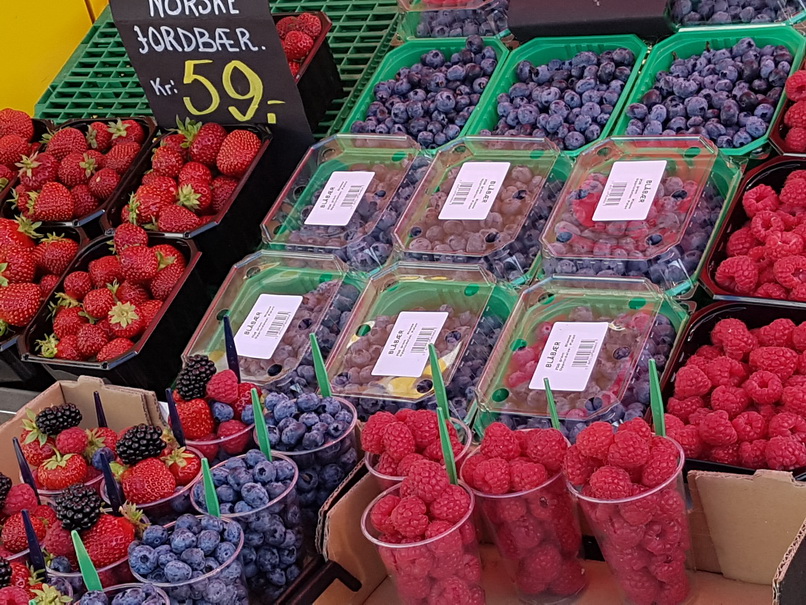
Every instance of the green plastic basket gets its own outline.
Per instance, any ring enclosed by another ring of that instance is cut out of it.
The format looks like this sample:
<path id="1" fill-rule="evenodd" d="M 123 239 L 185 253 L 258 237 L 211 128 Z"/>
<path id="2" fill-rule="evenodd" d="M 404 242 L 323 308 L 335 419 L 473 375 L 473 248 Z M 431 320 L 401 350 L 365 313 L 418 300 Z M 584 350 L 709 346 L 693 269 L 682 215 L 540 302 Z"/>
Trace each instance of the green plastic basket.
<path id="1" fill-rule="evenodd" d="M 349 132 L 353 122 L 364 119 L 368 107 L 373 101 L 374 89 L 375 85 L 382 81 L 394 78 L 395 74 L 403 67 L 408 67 L 418 62 L 423 54 L 431 50 L 436 49 L 448 55 L 458 52 L 466 48 L 466 38 L 434 38 L 410 40 L 388 53 L 365 86 L 356 101 L 354 106 L 341 125 L 340 132 Z M 485 45 L 492 46 L 497 52 L 498 64 L 492 78 L 499 71 L 508 54 L 508 50 L 501 41 L 495 38 L 483 38 Z M 481 96 L 478 106 L 474 112 L 484 105 L 485 101 L 493 95 L 489 83 Z M 468 126 L 471 122 L 473 113 L 458 135 L 460 137 L 469 133 Z"/>
<path id="2" fill-rule="evenodd" d="M 600 137 L 576 150 L 564 152 L 571 156 L 575 157 L 593 145 L 609 136 L 623 108 L 632 88 L 638 79 L 640 68 L 648 52 L 647 45 L 634 35 L 615 35 L 607 36 L 536 38 L 510 53 L 504 65 L 498 67 L 486 89 L 485 94 L 492 90 L 492 94 L 486 95 L 471 116 L 466 126 L 467 134 L 476 134 L 485 129 L 493 130 L 498 123 L 497 104 L 497 96 L 502 93 L 507 93 L 512 85 L 517 82 L 516 69 L 520 62 L 526 60 L 536 66 L 545 64 L 554 59 L 569 60 L 582 51 L 593 51 L 599 53 L 621 47 L 627 48 L 635 54 L 635 63 L 631 74 L 607 124 L 603 127 Z"/>
<path id="3" fill-rule="evenodd" d="M 653 47 L 638 80 L 626 101 L 627 105 L 641 101 L 642 96 L 653 87 L 657 73 L 669 69 L 675 58 L 685 59 L 703 52 L 708 44 L 711 49 L 718 50 L 732 46 L 742 38 L 751 37 L 759 47 L 769 44 L 785 46 L 793 55 L 793 68 L 802 64 L 806 47 L 806 39 L 792 27 L 787 25 L 769 25 L 755 27 L 751 29 L 746 27 L 694 28 L 675 34 Z M 769 137 L 769 129 L 764 136 L 738 148 L 720 148 L 725 155 L 751 157 L 764 155 Z M 619 115 L 612 131 L 612 135 L 625 135 L 630 118 L 625 113 Z M 770 124 L 775 124 L 785 102 L 785 92 L 779 101 Z"/>

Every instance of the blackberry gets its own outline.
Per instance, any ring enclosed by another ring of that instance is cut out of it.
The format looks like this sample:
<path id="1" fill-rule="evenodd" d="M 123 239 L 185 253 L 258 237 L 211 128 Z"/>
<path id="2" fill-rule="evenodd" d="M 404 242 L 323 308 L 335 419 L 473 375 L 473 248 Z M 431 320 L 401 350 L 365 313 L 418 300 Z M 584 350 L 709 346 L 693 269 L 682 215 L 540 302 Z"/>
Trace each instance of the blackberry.
<path id="1" fill-rule="evenodd" d="M 4 505 L 10 490 L 12 486 L 12 480 L 4 474 L 0 472 L 0 507 L 1 509 Z"/>
<path id="2" fill-rule="evenodd" d="M 5 557 L 0 557 L 0 587 L 7 587 L 11 585 L 12 569 L 9 561 Z"/>
<path id="3" fill-rule="evenodd" d="M 215 363 L 204 355 L 194 355 L 189 357 L 179 374 L 176 380 L 176 388 L 180 396 L 185 400 L 200 398 L 205 397 L 206 386 L 209 381 L 216 372 Z"/>
<path id="4" fill-rule="evenodd" d="M 35 423 L 39 431 L 49 436 L 56 436 L 62 431 L 71 428 L 79 426 L 82 420 L 82 414 L 75 404 L 69 403 L 46 408 L 37 414 Z"/>
<path id="5" fill-rule="evenodd" d="M 130 428 L 121 436 L 116 445 L 116 451 L 120 459 L 127 465 L 132 465 L 147 458 L 159 456 L 166 444 L 162 437 L 162 430 L 158 427 L 146 424 L 140 424 Z"/>
<path id="6" fill-rule="evenodd" d="M 82 531 L 90 529 L 99 519 L 103 502 L 97 492 L 83 484 L 74 484 L 55 497 L 55 510 L 57 518 L 61 523 L 64 529 Z"/>

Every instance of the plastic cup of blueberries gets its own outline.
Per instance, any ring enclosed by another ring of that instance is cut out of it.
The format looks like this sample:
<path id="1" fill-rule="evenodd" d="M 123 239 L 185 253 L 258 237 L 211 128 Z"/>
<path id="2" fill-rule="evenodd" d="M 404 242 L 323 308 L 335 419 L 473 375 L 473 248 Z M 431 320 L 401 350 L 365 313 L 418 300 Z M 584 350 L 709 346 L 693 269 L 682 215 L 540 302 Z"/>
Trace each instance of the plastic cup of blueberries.
<path id="1" fill-rule="evenodd" d="M 479 404 L 484 411 L 501 414 L 501 420 L 513 428 L 548 426 L 550 421 L 543 379 L 548 378 L 565 433 L 571 442 L 589 422 L 600 420 L 615 423 L 643 416 L 649 404 L 649 358 L 654 359 L 662 375 L 677 336 L 689 320 L 684 309 L 647 280 L 638 278 L 588 279 L 577 277 L 553 277 L 539 282 L 522 292 L 484 370 L 477 389 Z"/>
<path id="2" fill-rule="evenodd" d="M 241 513 L 222 513 L 221 518 L 236 521 L 241 527 L 244 534 L 244 548 L 241 559 L 248 588 L 258 601 L 267 598 L 272 601 L 278 598 L 285 588 L 277 588 L 277 584 L 272 581 L 272 574 L 281 571 L 284 581 L 287 577 L 289 567 L 295 567 L 297 574 L 305 554 L 302 541 L 303 531 L 302 518 L 298 507 L 299 501 L 297 490 L 299 471 L 291 457 L 272 451 L 272 460 L 285 460 L 294 466 L 294 475 L 285 491 L 260 508 Z M 277 535 L 272 526 L 267 526 L 267 518 L 271 516 L 280 516 L 284 528 L 298 535 L 294 544 L 286 547 L 276 563 L 271 561 L 267 570 L 260 570 L 261 545 L 271 546 L 270 550 L 275 551 L 275 546 L 279 547 Z M 194 489 L 191 493 L 191 501 L 194 508 L 201 513 L 207 512 L 203 499 L 198 498 Z M 210 469 L 213 473 L 224 466 L 226 461 Z"/>
<path id="3" fill-rule="evenodd" d="M 242 381 L 254 383 L 264 389 L 295 393 L 315 391 L 317 387 L 310 349 L 310 334 L 315 333 L 323 356 L 327 357 L 363 285 L 361 277 L 347 274 L 347 267 L 333 256 L 298 252 L 262 250 L 252 254 L 233 266 L 183 353 L 184 360 L 195 354 L 204 354 L 214 361 L 219 372 L 227 368 L 222 317 L 229 315 L 237 348 Z"/>
<path id="4" fill-rule="evenodd" d="M 571 160 L 547 139 L 475 136 L 460 138 L 438 151 L 421 184 L 395 229 L 395 240 L 405 259 L 466 264 L 481 264 L 499 279 L 519 285 L 530 282 L 541 266 L 540 237 L 553 207 L 571 170 Z"/>
<path id="5" fill-rule="evenodd" d="M 505 568 L 517 590 L 519 602 L 534 604 L 555 604 L 572 602 L 587 586 L 585 571 L 581 564 L 581 534 L 574 501 L 567 489 L 563 475 L 559 472 L 541 485 L 529 490 L 501 495 L 486 494 L 470 488 L 476 500 L 478 513 L 498 550 Z M 475 453 L 467 460 L 479 454 Z"/>
<path id="6" fill-rule="evenodd" d="M 690 541 L 683 476 L 684 454 L 681 447 L 673 440 L 664 438 L 679 454 L 678 464 L 675 473 L 658 486 L 631 497 L 618 500 L 603 500 L 584 495 L 578 487 L 568 484 L 569 489 L 575 494 L 592 531 L 617 583 L 624 593 L 627 603 L 643 603 L 662 602 L 674 605 L 685 602 L 690 592 L 689 576 L 686 569 Z"/>
<path id="7" fill-rule="evenodd" d="M 601 142 L 580 155 L 541 235 L 543 266 L 546 275 L 570 275 L 590 277 L 645 277 L 673 297 L 690 298 L 694 292 L 706 252 L 713 244 L 713 237 L 724 219 L 726 204 L 736 192 L 741 179 L 741 168 L 707 139 L 697 136 L 678 136 L 658 139 L 649 138 L 613 137 Z"/>
<path id="8" fill-rule="evenodd" d="M 359 419 L 364 420 L 379 410 L 394 412 L 401 408 L 418 409 L 434 409 L 436 405 L 428 355 L 428 343 L 435 346 L 444 381 L 449 390 L 453 377 L 462 373 L 461 367 L 477 331 L 489 322 L 486 318 L 488 305 L 496 288 L 494 277 L 481 266 L 400 261 L 371 276 L 327 363 L 327 370 L 333 394 L 350 400 L 357 407 Z M 465 414 L 452 409 L 451 416 L 464 419 Z M 485 327 L 494 332 L 495 325 Z"/>
<path id="9" fill-rule="evenodd" d="M 103 591 L 109 599 L 110 604 L 117 595 L 131 589 L 141 589 L 144 584 L 136 583 L 127 583 L 105 588 Z M 156 594 L 156 598 L 160 601 L 150 601 L 155 604 L 158 602 L 164 603 L 166 605 L 170 605 L 170 599 L 163 589 L 158 587 L 152 583 L 148 582 L 152 587 Z"/>
<path id="10" fill-rule="evenodd" d="M 262 223 L 263 239 L 270 249 L 332 254 L 355 270 L 368 272 L 385 265 L 393 249 L 392 232 L 429 163 L 428 157 L 418 155 L 421 147 L 406 135 L 379 135 L 370 139 L 362 135 L 338 134 L 322 141 L 309 149 Z"/>
<path id="11" fill-rule="evenodd" d="M 377 466 L 380 456 L 366 452 L 364 458 L 365 464 L 370 474 L 374 476 L 381 490 L 386 490 L 400 483 L 406 477 L 386 474 L 378 470 Z M 467 458 L 472 446 L 473 436 L 470 428 L 463 422 L 452 417 L 450 421 L 456 429 L 459 439 L 462 444 L 462 450 L 455 454 L 455 460 L 457 468 L 461 467 L 462 462 Z"/>
<path id="12" fill-rule="evenodd" d="M 156 582 L 143 577 L 132 571 L 133 578 L 142 583 L 149 583 L 162 590 L 168 595 L 170 602 L 184 603 L 186 605 L 193 605 L 205 602 L 204 597 L 205 590 L 213 581 L 221 581 L 227 588 L 232 587 L 236 592 L 236 597 L 228 602 L 229 605 L 247 605 L 247 591 L 242 569 L 239 561 L 244 543 L 244 531 L 239 531 L 240 538 L 235 550 L 227 560 L 211 571 L 183 582 Z M 164 526 L 170 536 L 172 533 L 176 522 L 172 522 Z M 222 519 L 225 523 L 237 523 L 232 520 Z M 197 515 L 200 520 L 204 515 Z M 237 568 L 232 567 L 237 563 Z"/>
<path id="13" fill-rule="evenodd" d="M 105 588 L 128 583 L 133 581 L 134 579 L 128 563 L 128 557 L 124 557 L 116 562 L 102 568 L 97 569 L 102 586 Z M 66 572 L 59 572 L 47 566 L 47 573 L 48 577 L 59 578 L 67 582 L 72 588 L 73 596 L 77 598 L 84 594 L 87 590 L 82 575 L 80 571 Z"/>
<path id="14" fill-rule="evenodd" d="M 395 583 L 397 591 L 402 603 L 416 603 L 430 605 L 442 605 L 451 602 L 449 587 L 455 585 L 472 595 L 466 603 L 485 603 L 485 595 L 481 577 L 482 566 L 479 554 L 477 531 L 473 521 L 474 503 L 474 494 L 464 483 L 458 483 L 470 494 L 470 506 L 466 514 L 447 531 L 433 538 L 405 544 L 392 542 L 374 526 L 370 518 L 372 510 L 379 501 L 389 495 L 399 496 L 400 484 L 383 492 L 368 505 L 361 518 L 361 528 L 365 537 L 375 545 L 390 577 Z"/>

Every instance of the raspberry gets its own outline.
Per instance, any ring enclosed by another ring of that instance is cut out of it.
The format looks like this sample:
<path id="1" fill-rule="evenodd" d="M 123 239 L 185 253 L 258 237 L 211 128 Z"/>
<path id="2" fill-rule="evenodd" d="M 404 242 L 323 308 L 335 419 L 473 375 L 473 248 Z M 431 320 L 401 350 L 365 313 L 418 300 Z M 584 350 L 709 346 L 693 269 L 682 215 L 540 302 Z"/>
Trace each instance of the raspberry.
<path id="1" fill-rule="evenodd" d="M 684 427 L 685 425 L 681 419 L 674 415 L 669 413 L 664 414 L 666 428 L 667 432 L 680 429 Z M 650 435 L 649 439 L 651 440 L 652 436 Z"/>
<path id="2" fill-rule="evenodd" d="M 575 595 L 584 589 L 587 584 L 587 580 L 585 576 L 585 572 L 580 563 L 575 559 L 566 559 L 563 563 L 561 571 L 555 579 L 550 584 L 548 588 L 551 593 L 559 596 L 566 597 Z"/>
<path id="3" fill-rule="evenodd" d="M 453 524 L 443 520 L 437 520 L 431 522 L 425 532 L 425 538 L 428 539 L 439 536 L 449 531 L 453 526 Z M 459 538 L 458 534 L 456 534 L 450 538 Z M 460 539 L 457 548 L 461 548 L 461 541 Z"/>
<path id="4" fill-rule="evenodd" d="M 730 257 L 724 260 L 719 264 L 715 273 L 715 279 L 716 283 L 727 290 L 741 294 L 749 294 L 754 291 L 758 282 L 758 268 L 756 264 L 749 256 L 742 255 Z"/>
<path id="5" fill-rule="evenodd" d="M 419 575 L 401 575 L 396 578 L 396 582 L 397 588 L 405 602 L 418 601 L 422 600 L 428 597 L 431 589 L 431 580 L 427 576 Z"/>
<path id="6" fill-rule="evenodd" d="M 771 405 L 778 402 L 782 396 L 783 386 L 781 379 L 774 373 L 767 371 L 759 371 L 751 374 L 747 381 L 742 385 L 752 401 L 757 404 L 762 405 Z"/>
<path id="7" fill-rule="evenodd" d="M 508 498 L 491 502 L 492 506 L 488 513 L 491 520 L 497 523 L 507 524 L 518 520 L 524 518 L 527 513 L 527 503 L 525 498 Z"/>
<path id="8" fill-rule="evenodd" d="M 398 464 L 396 471 L 396 476 L 404 477 L 408 475 L 412 465 L 419 461 L 427 459 L 421 454 L 414 453 L 406 455 Z"/>
<path id="9" fill-rule="evenodd" d="M 667 403 L 667 411 L 681 419 L 684 422 L 688 422 L 690 415 L 699 409 L 703 409 L 705 405 L 701 397 L 692 397 L 681 399 L 670 397 Z"/>
<path id="10" fill-rule="evenodd" d="M 767 433 L 767 422 L 763 416 L 759 413 L 754 411 L 747 411 L 740 414 L 733 419 L 731 423 L 735 430 L 739 441 L 754 441 L 766 437 Z"/>
<path id="11" fill-rule="evenodd" d="M 804 249 L 804 244 L 803 239 L 800 235 L 793 233 L 772 232 L 766 240 L 767 256 L 770 260 L 775 261 L 789 256 L 798 255 L 802 253 Z"/>
<path id="12" fill-rule="evenodd" d="M 759 286 L 759 287 L 754 294 L 756 297 L 783 300 L 787 300 L 787 291 L 780 284 L 774 283 L 766 283 Z"/>
<path id="13" fill-rule="evenodd" d="M 716 446 L 729 445 L 737 441 L 737 434 L 731 423 L 727 412 L 723 410 L 708 413 L 702 420 L 698 426 L 700 437 L 706 444 Z"/>
<path id="14" fill-rule="evenodd" d="M 732 233 L 728 239 L 726 246 L 726 252 L 728 257 L 747 255 L 750 249 L 760 244 L 748 227 L 744 227 Z"/>
<path id="15" fill-rule="evenodd" d="M 726 356 L 720 356 L 710 361 L 704 371 L 714 387 L 722 385 L 733 386 L 739 386 L 747 377 L 747 371 L 740 361 Z"/>
<path id="16" fill-rule="evenodd" d="M 647 440 L 636 432 L 624 431 L 618 431 L 615 436 L 613 442 L 608 451 L 607 464 L 629 470 L 638 469 L 646 463 L 649 458 L 650 448 Z"/>
<path id="17" fill-rule="evenodd" d="M 702 357 L 707 360 L 711 360 L 716 358 L 722 355 L 721 349 L 719 347 L 711 345 L 701 345 L 695 352 L 695 356 Z"/>
<path id="18" fill-rule="evenodd" d="M 428 601 L 430 603 L 470 603 L 473 597 L 469 585 L 455 575 L 441 580 L 434 585 L 431 590 Z"/>
<path id="19" fill-rule="evenodd" d="M 793 336 L 796 326 L 792 320 L 787 318 L 779 318 L 769 324 L 758 329 L 757 336 L 759 343 L 762 347 L 784 347 L 793 348 Z"/>
<path id="20" fill-rule="evenodd" d="M 786 380 L 785 387 L 802 387 L 800 388 L 806 387 L 806 375 L 799 374 L 793 376 Z"/>
<path id="21" fill-rule="evenodd" d="M 774 470 L 790 470 L 806 465 L 806 446 L 797 439 L 793 437 L 785 436 L 773 436 L 766 445 L 765 452 L 767 467 Z"/>
<path id="22" fill-rule="evenodd" d="M 776 231 L 783 231 L 787 228 L 784 220 L 775 212 L 767 210 L 762 210 L 755 215 L 751 220 L 750 227 L 752 233 L 760 242 L 766 242 L 770 234 Z M 781 201 L 784 202 L 784 191 L 781 192 Z M 763 253 L 765 256 L 768 250 L 764 248 Z M 753 258 L 752 249 L 748 255 Z M 757 257 L 753 260 L 759 260 Z"/>
<path id="23" fill-rule="evenodd" d="M 714 447 L 710 450 L 709 459 L 714 462 L 730 465 L 738 465 L 739 461 L 739 444 L 736 443 L 731 445 Z"/>
<path id="24" fill-rule="evenodd" d="M 740 320 L 732 318 L 728 318 L 720 321 L 715 325 L 711 333 L 711 339 L 713 344 L 723 348 L 725 355 L 732 358 L 741 360 L 751 351 L 757 346 L 757 339 L 751 334 L 744 323 Z"/>
<path id="25" fill-rule="evenodd" d="M 482 454 L 490 458 L 502 458 L 506 460 L 511 460 L 520 456 L 520 445 L 518 439 L 510 428 L 499 422 L 494 422 L 487 427 L 480 445 L 480 449 Z"/>
<path id="26" fill-rule="evenodd" d="M 607 500 L 616 500 L 629 497 L 632 493 L 632 485 L 630 477 L 626 470 L 615 466 L 603 466 L 593 472 L 589 480 L 592 495 L 596 498 Z"/>
<path id="27" fill-rule="evenodd" d="M 784 150 L 793 153 L 802 153 L 806 152 L 806 128 L 799 127 L 795 127 L 789 129 L 784 139 Z"/>
<path id="28" fill-rule="evenodd" d="M 384 533 L 391 533 L 395 530 L 390 517 L 392 512 L 400 502 L 400 498 L 395 495 L 388 495 L 378 501 L 370 513 L 370 521 L 377 531 Z"/>
<path id="29" fill-rule="evenodd" d="M 787 411 L 783 411 L 770 418 L 767 428 L 767 433 L 769 437 L 780 436 L 793 436 L 803 442 L 806 442 L 806 419 Z"/>
<path id="30" fill-rule="evenodd" d="M 613 426 L 607 422 L 597 421 L 588 426 L 578 435 L 576 444 L 581 454 L 604 461 L 607 459 L 608 450 L 614 439 Z"/>
<path id="31" fill-rule="evenodd" d="M 20 483 L 12 486 L 6 498 L 2 511 L 3 515 L 7 516 L 11 516 L 25 509 L 32 510 L 38 505 L 36 493 L 28 484 Z"/>
<path id="32" fill-rule="evenodd" d="M 416 449 L 414 437 L 408 427 L 404 423 L 396 421 L 387 425 L 384 431 L 382 441 L 385 452 L 394 459 L 399 461 L 407 455 L 415 452 Z"/>
<path id="33" fill-rule="evenodd" d="M 435 412 L 427 410 L 418 410 L 408 414 L 405 418 L 405 423 L 413 435 L 418 448 L 425 448 L 433 442 L 439 440 L 439 431 L 437 417 Z"/>
<path id="34" fill-rule="evenodd" d="M 420 499 L 415 496 L 408 496 L 401 499 L 398 504 L 391 513 L 390 519 L 393 526 L 396 531 L 405 537 L 412 538 L 417 538 L 423 535 L 429 523 L 429 520 L 426 514 L 427 509 L 425 503 Z"/>
<path id="35" fill-rule="evenodd" d="M 739 459 L 739 465 L 745 467 L 755 469 L 764 468 L 766 465 L 766 456 L 765 452 L 768 441 L 764 438 L 751 441 L 745 441 L 739 444 L 739 449 L 738 453 Z"/>
<path id="36" fill-rule="evenodd" d="M 667 431 L 668 436 L 676 441 L 682 448 L 687 459 L 698 458 L 702 455 L 704 447 L 699 435 L 698 427 L 693 425 L 688 425 L 673 431 Z"/>
<path id="37" fill-rule="evenodd" d="M 801 302 L 806 302 L 806 283 L 801 283 L 792 288 L 788 294 L 787 298 L 792 301 Z"/>
<path id="38" fill-rule="evenodd" d="M 561 554 L 557 548 L 552 544 L 548 543 L 543 543 L 530 552 L 529 556 L 522 559 L 518 572 L 518 577 L 524 576 L 531 577 L 538 580 L 543 585 L 549 584 L 557 578 L 561 572 L 563 559 Z"/>
<path id="39" fill-rule="evenodd" d="M 706 395 L 711 390 L 712 386 L 711 382 L 703 371 L 695 367 L 685 366 L 676 373 L 674 388 L 674 396 L 680 398 L 684 398 Z"/>
<path id="40" fill-rule="evenodd" d="M 227 369 L 212 376 L 206 387 L 206 393 L 207 397 L 215 401 L 220 401 L 230 405 L 236 402 L 239 398 L 239 390 L 238 379 L 234 371 Z"/>
<path id="41" fill-rule="evenodd" d="M 773 211 L 777 210 L 779 206 L 779 199 L 776 191 L 768 185 L 764 184 L 755 187 L 746 192 L 742 198 L 742 205 L 748 217 L 752 219 L 755 215 L 764 210 Z M 735 233 L 749 228 L 744 227 Z M 729 251 L 728 255 L 733 255 Z"/>
<path id="42" fill-rule="evenodd" d="M 801 70 L 793 72 L 786 81 L 785 86 L 786 93 L 789 99 L 795 102 L 806 100 L 806 71 Z"/>
<path id="43" fill-rule="evenodd" d="M 475 469 L 482 461 L 486 460 L 486 458 L 480 454 L 475 454 L 465 459 L 461 466 L 461 476 L 462 480 L 475 489 L 478 489 L 474 479 Z"/>
<path id="44" fill-rule="evenodd" d="M 432 517 L 438 519 L 447 521 L 451 523 L 457 523 L 467 512 L 470 507 L 470 496 L 466 490 L 458 485 L 448 485 L 436 499 L 430 504 L 429 509 Z"/>
<path id="45" fill-rule="evenodd" d="M 381 411 L 370 416 L 361 432 L 361 441 L 363 449 L 367 452 L 375 454 L 380 454 L 384 453 L 383 439 L 384 431 L 390 423 L 397 422 L 395 417 L 391 412 Z"/>
<path id="46" fill-rule="evenodd" d="M 564 472 L 568 480 L 574 485 L 580 486 L 585 484 L 588 480 L 593 472 L 601 463 L 596 459 L 585 456 L 581 453 L 577 445 L 573 445 L 568 448 L 564 462 Z"/>
<path id="47" fill-rule="evenodd" d="M 652 428 L 650 426 L 643 418 L 633 418 L 619 425 L 616 432 L 631 432 L 636 433 L 644 439 L 650 439 L 653 434 Z"/>
<path id="48" fill-rule="evenodd" d="M 533 489 L 548 481 L 549 475 L 544 465 L 533 462 L 526 462 L 512 461 L 510 464 L 510 484 L 513 492 L 519 492 Z"/>
<path id="49" fill-rule="evenodd" d="M 375 467 L 378 472 L 384 475 L 397 476 L 399 463 L 386 453 L 381 454 Z"/>
<path id="50" fill-rule="evenodd" d="M 526 444 L 525 452 L 531 461 L 541 464 L 552 474 L 556 473 L 561 469 L 568 446 L 567 441 L 560 431 L 553 429 L 537 429 L 526 431 L 518 431 L 518 433 L 524 433 L 526 438 L 525 442 Z"/>
<path id="51" fill-rule="evenodd" d="M 641 484 L 647 487 L 652 488 L 662 484 L 675 474 L 678 464 L 678 458 L 677 453 L 667 449 L 657 448 L 652 448 L 651 456 L 649 461 L 643 469 L 641 475 Z"/>
<path id="52" fill-rule="evenodd" d="M 61 431 L 57 436 L 55 442 L 56 449 L 62 454 L 74 453 L 82 455 L 88 444 L 88 437 L 86 433 L 82 428 L 74 427 Z"/>
<path id="53" fill-rule="evenodd" d="M 806 205 L 806 176 L 800 170 L 796 178 L 791 174 L 786 180 L 783 188 L 780 193 L 779 199 L 783 205 L 789 206 L 797 208 Z"/>
<path id="54" fill-rule="evenodd" d="M 500 458 L 494 458 L 480 462 L 476 467 L 473 474 L 473 481 L 477 489 L 485 494 L 498 495 L 508 493 L 510 489 L 510 477 L 508 462 Z"/>
<path id="55" fill-rule="evenodd" d="M 772 372 L 784 380 L 794 374 L 797 368 L 798 362 L 798 355 L 793 350 L 783 347 L 761 347 L 750 352 L 749 361 L 751 368 L 758 370 Z"/>
<path id="56" fill-rule="evenodd" d="M 736 386 L 718 386 L 712 393 L 710 399 L 710 404 L 713 410 L 722 410 L 726 411 L 731 419 L 735 417 L 746 409 L 750 402 L 750 398 L 744 389 Z"/>
<path id="57" fill-rule="evenodd" d="M 802 323 L 795 327 L 792 333 L 792 343 L 794 347 L 797 351 L 802 352 L 806 351 L 806 322 L 802 322 Z"/>
<path id="58" fill-rule="evenodd" d="M 661 584 L 646 570 L 639 570 L 629 574 L 625 575 L 621 577 L 621 582 L 626 595 L 632 603 L 651 604 L 657 602 Z"/>
<path id="59" fill-rule="evenodd" d="M 776 260 L 773 266 L 773 273 L 776 281 L 786 288 L 792 289 L 803 283 L 803 278 L 806 277 L 806 257 L 799 255 Z"/>
<path id="60" fill-rule="evenodd" d="M 446 470 L 441 465 L 432 461 L 425 460 L 414 463 L 410 468 L 408 475 L 403 481 L 403 483 L 410 494 L 416 496 L 427 503 L 433 502 L 448 486 L 449 482 Z"/>
<path id="61" fill-rule="evenodd" d="M 708 408 L 701 408 L 689 415 L 689 424 L 696 426 L 698 426 L 704 417 L 708 415 L 712 411 Z"/>

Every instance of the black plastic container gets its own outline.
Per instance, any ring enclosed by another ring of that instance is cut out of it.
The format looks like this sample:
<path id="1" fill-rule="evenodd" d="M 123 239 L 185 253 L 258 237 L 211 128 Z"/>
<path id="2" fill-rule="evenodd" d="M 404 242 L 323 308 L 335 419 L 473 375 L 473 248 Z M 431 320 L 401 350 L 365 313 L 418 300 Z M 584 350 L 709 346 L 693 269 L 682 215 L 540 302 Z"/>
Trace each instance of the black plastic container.
<path id="1" fill-rule="evenodd" d="M 169 238 L 152 233 L 149 237 L 149 245 L 170 244 L 184 254 L 187 266 L 179 283 L 165 301 L 159 313 L 128 353 L 109 362 L 75 361 L 45 358 L 36 353 L 35 343 L 52 332 L 52 318 L 47 304 L 55 301 L 55 293 L 63 290 L 64 276 L 17 342 L 22 361 L 42 364 L 55 379 L 75 380 L 79 375 L 98 376 L 114 384 L 160 391 L 171 384 L 181 367 L 181 352 L 210 301 L 200 275 L 199 262 L 201 255 L 193 241 Z M 76 270 L 86 270 L 90 261 L 109 254 L 111 236 L 102 236 L 90 242 L 75 258 L 66 273 Z"/>
<path id="2" fill-rule="evenodd" d="M 32 119 L 34 130 L 34 135 L 32 143 L 38 144 L 38 148 L 41 147 L 41 140 L 43 136 L 54 129 L 54 125 L 52 121 L 39 119 Z M 9 197 L 12 190 L 18 183 L 18 177 L 16 176 L 10 180 L 5 187 L 0 188 L 0 200 L 5 200 Z M 11 207 L 9 204 L 2 203 L 1 211 L 7 206 Z M 5 217 L 5 212 L 1 214 Z"/>
<path id="3" fill-rule="evenodd" d="M 272 185 L 271 167 L 267 151 L 270 147 L 271 134 L 266 127 L 249 125 L 224 125 L 227 131 L 239 129 L 252 131 L 262 139 L 262 145 L 254 161 L 241 180 L 228 202 L 210 221 L 190 232 L 179 233 L 151 232 L 169 240 L 192 239 L 198 248 L 204 254 L 199 266 L 200 273 L 206 285 L 218 286 L 233 264 L 258 247 L 261 240 L 260 221 L 270 207 L 279 191 L 278 185 Z M 101 218 L 101 229 L 108 235 L 112 234 L 115 227 L 121 223 L 121 213 L 128 203 L 130 195 L 136 191 L 144 174 L 151 169 L 151 151 L 160 145 L 161 137 L 155 140 L 147 153 L 140 158 L 107 206 Z"/>

